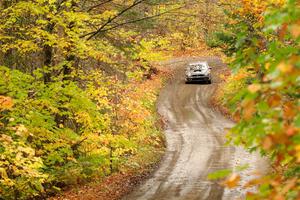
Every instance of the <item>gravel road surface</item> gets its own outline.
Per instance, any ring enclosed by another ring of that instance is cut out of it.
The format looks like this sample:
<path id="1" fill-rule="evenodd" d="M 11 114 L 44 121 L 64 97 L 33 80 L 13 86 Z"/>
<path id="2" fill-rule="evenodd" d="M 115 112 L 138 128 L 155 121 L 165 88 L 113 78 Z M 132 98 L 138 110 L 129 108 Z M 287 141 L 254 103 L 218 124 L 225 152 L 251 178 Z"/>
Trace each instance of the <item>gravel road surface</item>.
<path id="1" fill-rule="evenodd" d="M 232 121 L 228 120 L 217 111 L 209 106 L 209 102 L 216 89 L 216 86 L 219 81 L 218 75 L 224 72 L 226 66 L 217 57 L 199 57 L 197 58 L 184 58 L 172 60 L 162 64 L 173 69 L 175 73 L 173 77 L 161 92 L 157 107 L 160 114 L 166 119 L 167 125 L 165 132 L 167 144 L 167 148 L 166 153 L 159 167 L 150 179 L 147 180 L 126 197 L 123 200 L 226 200 L 243 199 L 246 191 L 240 187 L 235 188 L 231 190 L 222 188 L 216 181 L 211 181 L 207 179 L 208 174 L 217 170 L 224 169 L 235 169 L 236 166 L 242 166 L 249 163 L 249 168 L 241 173 L 242 183 L 254 177 L 248 176 L 256 171 L 265 172 L 267 167 L 266 161 L 260 157 L 257 153 L 250 154 L 241 148 L 229 146 L 225 145 L 225 131 L 234 125 Z M 191 61 L 207 61 L 212 68 L 213 80 L 213 84 L 184 84 L 184 70 L 186 65 Z"/>

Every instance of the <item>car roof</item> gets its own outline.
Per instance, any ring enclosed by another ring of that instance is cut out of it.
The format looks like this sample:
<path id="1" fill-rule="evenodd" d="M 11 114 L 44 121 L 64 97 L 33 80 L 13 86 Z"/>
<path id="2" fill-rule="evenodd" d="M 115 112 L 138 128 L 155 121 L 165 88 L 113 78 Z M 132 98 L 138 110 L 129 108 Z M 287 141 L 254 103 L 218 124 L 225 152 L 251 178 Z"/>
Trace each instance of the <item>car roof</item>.
<path id="1" fill-rule="evenodd" d="M 207 65 L 209 64 L 205 61 L 203 61 L 199 62 L 190 63 L 188 64 L 193 66 L 194 65 Z"/>

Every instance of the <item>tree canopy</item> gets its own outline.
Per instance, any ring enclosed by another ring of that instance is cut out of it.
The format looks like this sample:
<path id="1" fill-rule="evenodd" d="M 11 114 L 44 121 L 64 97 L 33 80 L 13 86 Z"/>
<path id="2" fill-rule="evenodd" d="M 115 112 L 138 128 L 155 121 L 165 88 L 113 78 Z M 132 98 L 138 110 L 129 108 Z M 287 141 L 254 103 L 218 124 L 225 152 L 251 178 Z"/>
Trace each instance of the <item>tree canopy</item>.
<path id="1" fill-rule="evenodd" d="M 154 76 L 159 72 L 150 62 L 159 60 L 166 56 L 162 52 L 195 47 L 195 42 L 209 31 L 200 28 L 205 24 L 197 12 L 189 13 L 191 9 L 196 10 L 205 6 L 218 6 L 207 1 L 159 0 L 100 0 L 1 0 L 0 5 L 0 131 L 0 183 L 1 199 L 26 199 L 57 192 L 64 186 L 103 176 L 129 168 L 138 168 L 145 161 L 158 155 L 163 145 L 161 134 L 157 126 L 157 118 L 155 114 L 155 103 L 157 92 L 162 83 L 161 77 Z M 207 11 L 207 19 L 213 19 Z"/>

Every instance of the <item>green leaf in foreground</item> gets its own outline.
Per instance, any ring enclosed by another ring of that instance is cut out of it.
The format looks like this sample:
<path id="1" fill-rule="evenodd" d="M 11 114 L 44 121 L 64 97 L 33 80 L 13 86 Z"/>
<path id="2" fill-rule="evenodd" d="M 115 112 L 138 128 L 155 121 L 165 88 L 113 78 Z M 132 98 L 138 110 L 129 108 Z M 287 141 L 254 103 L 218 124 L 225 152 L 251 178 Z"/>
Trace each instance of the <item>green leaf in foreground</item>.
<path id="1" fill-rule="evenodd" d="M 209 174 L 208 177 L 209 180 L 214 180 L 221 179 L 226 177 L 232 173 L 232 170 L 230 169 L 223 169 L 225 170 L 220 170 Z"/>

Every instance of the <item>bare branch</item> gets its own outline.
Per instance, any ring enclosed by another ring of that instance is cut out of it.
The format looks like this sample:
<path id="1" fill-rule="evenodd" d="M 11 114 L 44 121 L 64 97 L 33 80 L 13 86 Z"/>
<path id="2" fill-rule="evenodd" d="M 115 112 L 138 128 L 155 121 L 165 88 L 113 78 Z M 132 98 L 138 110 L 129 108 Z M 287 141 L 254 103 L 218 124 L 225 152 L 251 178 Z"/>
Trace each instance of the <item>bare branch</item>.
<path id="1" fill-rule="evenodd" d="M 99 33 L 101 33 L 109 31 L 120 27 L 125 25 L 134 23 L 142 21 L 147 20 L 161 16 L 169 13 L 176 10 L 183 8 L 184 7 L 179 7 L 177 8 L 171 9 L 167 11 L 160 13 L 159 14 L 146 17 L 134 20 L 121 23 L 106 29 L 101 30 Z"/>
<path id="2" fill-rule="evenodd" d="M 87 11 L 88 12 L 92 11 L 92 10 L 105 4 L 113 1 L 114 0 L 107 0 L 105 1 L 100 3 L 89 8 Z"/>
<path id="3" fill-rule="evenodd" d="M 140 4 L 144 1 L 146 0 L 137 0 L 135 1 L 134 2 L 134 3 L 121 11 L 116 15 L 108 19 L 103 25 L 99 27 L 99 29 L 95 31 L 82 36 L 81 35 L 81 39 L 83 37 L 90 36 L 86 39 L 89 40 L 98 34 L 108 25 L 116 19 L 121 16 L 125 13 L 130 10 L 136 6 Z"/>

